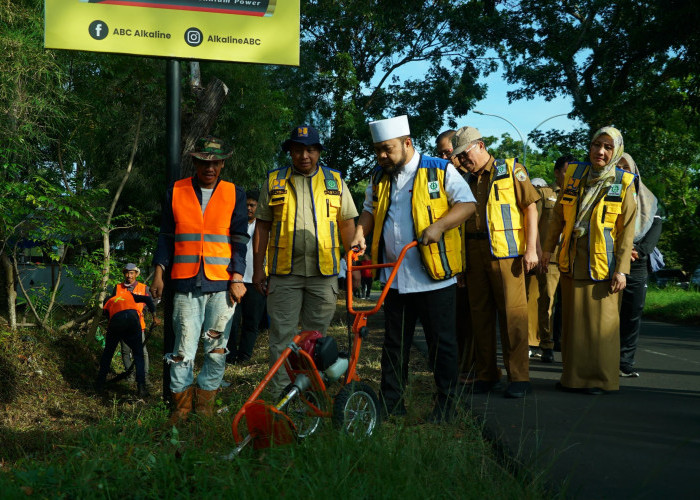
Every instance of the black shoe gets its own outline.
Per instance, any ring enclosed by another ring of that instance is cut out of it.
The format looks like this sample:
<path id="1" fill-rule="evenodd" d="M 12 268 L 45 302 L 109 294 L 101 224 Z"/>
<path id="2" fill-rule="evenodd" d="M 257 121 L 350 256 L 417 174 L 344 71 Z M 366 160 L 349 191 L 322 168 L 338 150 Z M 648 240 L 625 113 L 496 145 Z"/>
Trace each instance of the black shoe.
<path id="1" fill-rule="evenodd" d="M 582 393 L 589 395 L 595 395 L 593 396 L 604 395 L 608 393 L 609 392 L 597 387 L 592 387 L 590 388 L 586 388 L 582 390 Z"/>
<path id="2" fill-rule="evenodd" d="M 579 393 L 583 392 L 583 389 L 577 388 L 573 388 L 565 386 L 559 382 L 558 381 L 555 385 L 555 389 L 559 391 L 573 393 Z"/>
<path id="3" fill-rule="evenodd" d="M 406 408 L 402 400 L 398 403 L 394 402 L 386 402 L 380 403 L 380 412 L 382 420 L 384 420 L 391 416 L 398 417 L 402 417 L 406 416 L 407 412 Z"/>
<path id="4" fill-rule="evenodd" d="M 500 389 L 501 387 L 500 381 L 490 381 L 476 380 L 471 386 L 471 392 L 474 394 L 484 394 Z"/>
<path id="5" fill-rule="evenodd" d="M 544 363 L 553 363 L 554 359 L 553 350 L 551 349 L 542 349 L 541 361 Z"/>
<path id="6" fill-rule="evenodd" d="M 454 420 L 455 414 L 454 406 L 451 400 L 438 400 L 435 404 L 431 413 L 427 418 L 427 422 L 433 424 L 443 424 L 450 423 Z"/>
<path id="7" fill-rule="evenodd" d="M 150 397 L 150 394 L 145 384 L 140 384 L 140 382 L 137 386 L 137 389 L 138 397 L 142 399 L 146 399 Z"/>
<path id="8" fill-rule="evenodd" d="M 528 394 L 532 393 L 532 388 L 529 381 L 522 381 L 518 382 L 511 382 L 505 390 L 504 395 L 507 398 L 524 398 Z"/>

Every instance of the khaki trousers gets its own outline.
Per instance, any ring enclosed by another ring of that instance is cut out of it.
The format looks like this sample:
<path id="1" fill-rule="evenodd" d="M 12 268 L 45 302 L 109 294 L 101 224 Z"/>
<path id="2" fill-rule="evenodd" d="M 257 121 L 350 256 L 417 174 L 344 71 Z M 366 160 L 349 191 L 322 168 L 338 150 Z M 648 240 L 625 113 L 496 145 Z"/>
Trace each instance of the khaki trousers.
<path id="1" fill-rule="evenodd" d="M 556 290 L 559 283 L 560 273 L 557 264 L 549 264 L 548 273 L 526 276 L 526 283 L 528 306 L 528 342 L 530 346 L 538 346 L 544 349 L 553 349 L 554 345 L 553 338 L 553 309 Z"/>
<path id="2" fill-rule="evenodd" d="M 554 349 L 553 334 L 553 309 L 555 301 L 556 291 L 559 284 L 560 274 L 558 264 L 550 264 L 546 274 L 538 275 L 539 290 L 538 307 L 538 331 L 540 342 L 539 344 L 542 349 Z"/>
<path id="3" fill-rule="evenodd" d="M 267 306 L 270 319 L 269 339 L 270 359 L 270 365 L 274 364 L 293 338 L 299 331 L 299 325 L 302 331 L 309 330 L 318 331 L 325 335 L 335 312 L 338 292 L 338 284 L 337 277 L 326 277 L 320 276 L 306 277 L 294 275 L 281 276 L 273 275 L 270 279 L 268 291 Z M 291 382 L 286 372 L 283 367 L 274 377 L 269 388 L 275 397 Z"/>
<path id="4" fill-rule="evenodd" d="M 476 364 L 476 373 L 478 380 L 493 382 L 499 380 L 501 373 L 497 365 L 496 319 L 498 313 L 504 364 L 510 381 L 529 381 L 529 375 L 527 303 L 523 262 L 521 257 L 508 259 L 494 259 L 491 254 L 488 240 L 470 240 L 468 244 L 468 260 L 467 283 L 475 344 Z"/>
<path id="5" fill-rule="evenodd" d="M 528 342 L 529 346 L 540 346 L 540 340 L 538 332 L 539 327 L 538 302 L 540 297 L 539 282 L 539 275 L 529 275 L 525 277 L 527 297 L 528 311 Z"/>

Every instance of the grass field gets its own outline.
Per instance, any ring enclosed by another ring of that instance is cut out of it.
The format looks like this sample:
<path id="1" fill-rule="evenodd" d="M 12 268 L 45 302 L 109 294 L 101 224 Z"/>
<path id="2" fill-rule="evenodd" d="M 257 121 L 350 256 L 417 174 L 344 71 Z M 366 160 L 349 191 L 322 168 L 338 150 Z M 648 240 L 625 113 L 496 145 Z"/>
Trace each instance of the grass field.
<path id="1" fill-rule="evenodd" d="M 217 395 L 217 415 L 208 419 L 193 418 L 177 432 L 162 429 L 168 414 L 156 386 L 149 402 L 138 401 L 127 382 L 120 382 L 103 398 L 91 391 L 100 352 L 96 340 L 67 335 L 53 339 L 38 333 L 4 333 L 0 333 L 0 472 L 1 498 L 180 498 L 311 498 L 315 497 L 384 498 L 542 498 L 554 495 L 546 490 L 545 471 L 528 472 L 526 463 L 515 467 L 483 439 L 480 425 L 465 409 L 454 424 L 439 426 L 424 423 L 432 405 L 433 381 L 422 357 L 414 351 L 412 356 L 407 418 L 383 423 L 371 438 L 356 441 L 328 424 L 311 437 L 298 444 L 262 450 L 247 449 L 232 462 L 220 458 L 235 447 L 230 427 L 234 415 L 261 379 L 267 367 L 266 335 L 261 335 L 251 365 L 227 367 L 225 379 L 232 384 Z M 378 387 L 381 331 L 375 328 L 364 344 L 358 374 L 374 388 Z M 157 332 L 151 343 L 151 380 L 159 381 L 163 364 L 158 362 L 163 343 Z M 338 338 L 340 347 L 345 346 L 344 303 L 339 301 L 337 317 L 330 333 Z M 114 366 L 119 370 L 120 361 L 115 355 Z"/>
<path id="2" fill-rule="evenodd" d="M 689 324 L 700 325 L 700 290 L 693 288 L 686 290 L 674 287 L 669 287 L 660 289 L 653 286 L 649 286 L 646 298 L 646 302 L 644 310 L 644 317 L 647 319 L 653 319 L 661 321 Z"/>

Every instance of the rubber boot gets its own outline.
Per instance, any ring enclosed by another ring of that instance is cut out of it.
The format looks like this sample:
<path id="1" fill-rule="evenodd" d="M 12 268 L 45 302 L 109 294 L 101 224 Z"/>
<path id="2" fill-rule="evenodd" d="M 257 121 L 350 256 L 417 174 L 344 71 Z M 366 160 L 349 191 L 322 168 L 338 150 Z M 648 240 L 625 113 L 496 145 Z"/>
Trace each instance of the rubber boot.
<path id="1" fill-rule="evenodd" d="M 216 395 L 218 391 L 214 390 L 209 391 L 198 388 L 196 390 L 196 406 L 195 410 L 198 415 L 202 417 L 209 417 L 213 415 L 214 404 Z"/>
<path id="2" fill-rule="evenodd" d="M 168 427 L 176 426 L 181 423 L 187 420 L 189 414 L 193 408 L 194 387 L 190 386 L 184 391 L 178 393 L 172 392 L 173 402 L 175 407 L 166 425 Z"/>

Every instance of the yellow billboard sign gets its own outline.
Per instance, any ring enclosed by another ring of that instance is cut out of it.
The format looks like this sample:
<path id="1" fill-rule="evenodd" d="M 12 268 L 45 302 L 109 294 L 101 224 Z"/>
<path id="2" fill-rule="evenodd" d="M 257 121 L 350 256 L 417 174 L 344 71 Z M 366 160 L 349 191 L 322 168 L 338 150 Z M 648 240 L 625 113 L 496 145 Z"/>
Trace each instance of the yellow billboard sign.
<path id="1" fill-rule="evenodd" d="M 45 0 L 45 48 L 134 54 L 188 59 L 232 61 L 271 64 L 299 65 L 299 0 Z"/>

